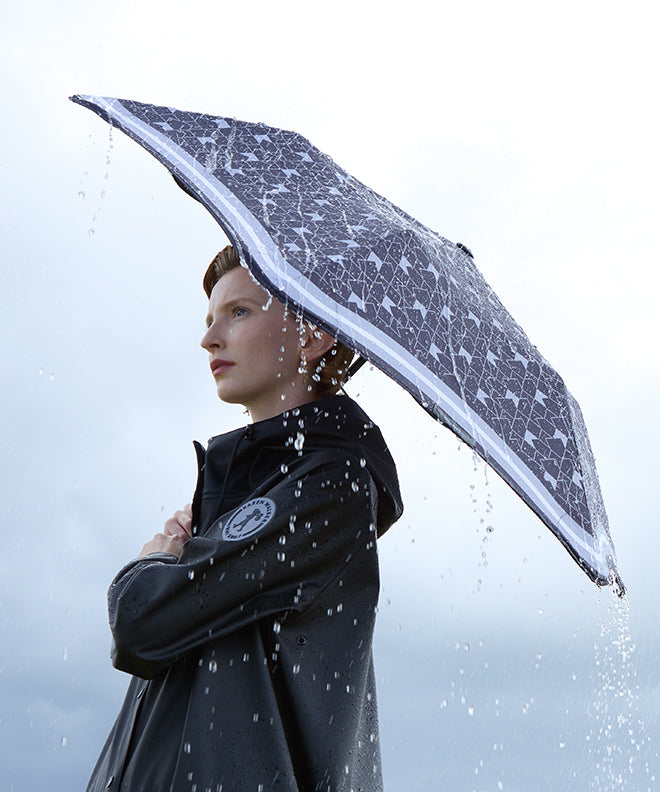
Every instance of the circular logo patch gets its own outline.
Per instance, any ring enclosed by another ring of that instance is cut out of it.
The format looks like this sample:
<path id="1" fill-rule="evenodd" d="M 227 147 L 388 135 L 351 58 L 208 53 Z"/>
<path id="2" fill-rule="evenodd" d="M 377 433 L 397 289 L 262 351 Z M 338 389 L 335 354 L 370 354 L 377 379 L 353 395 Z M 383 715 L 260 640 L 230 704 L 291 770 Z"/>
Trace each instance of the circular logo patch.
<path id="1" fill-rule="evenodd" d="M 257 533 L 270 522 L 275 513 L 275 502 L 268 498 L 255 498 L 242 505 L 227 521 L 222 527 L 222 538 L 227 541 L 238 541 L 249 537 Z"/>

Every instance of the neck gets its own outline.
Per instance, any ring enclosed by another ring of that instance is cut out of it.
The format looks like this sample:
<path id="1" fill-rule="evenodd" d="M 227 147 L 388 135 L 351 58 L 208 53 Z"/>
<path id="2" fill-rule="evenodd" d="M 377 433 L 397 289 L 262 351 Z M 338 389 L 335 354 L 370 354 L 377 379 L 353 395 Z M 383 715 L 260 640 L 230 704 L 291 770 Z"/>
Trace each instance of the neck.
<path id="1" fill-rule="evenodd" d="M 286 395 L 277 402 L 272 402 L 261 404 L 257 404 L 245 405 L 250 415 L 251 420 L 254 423 L 275 417 L 285 412 L 308 403 L 318 401 L 320 397 L 316 390 L 310 391 L 305 390 L 301 392 L 297 390 Z"/>

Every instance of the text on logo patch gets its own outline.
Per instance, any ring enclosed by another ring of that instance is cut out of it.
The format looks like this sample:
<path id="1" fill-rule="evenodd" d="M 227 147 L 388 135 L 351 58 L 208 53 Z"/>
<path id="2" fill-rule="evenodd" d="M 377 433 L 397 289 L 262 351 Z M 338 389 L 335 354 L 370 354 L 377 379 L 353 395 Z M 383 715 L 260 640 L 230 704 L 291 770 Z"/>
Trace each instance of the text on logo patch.
<path id="1" fill-rule="evenodd" d="M 227 520 L 222 529 L 222 538 L 227 541 L 238 541 L 249 537 L 257 533 L 270 522 L 275 513 L 275 502 L 268 498 L 255 498 L 245 503 Z"/>

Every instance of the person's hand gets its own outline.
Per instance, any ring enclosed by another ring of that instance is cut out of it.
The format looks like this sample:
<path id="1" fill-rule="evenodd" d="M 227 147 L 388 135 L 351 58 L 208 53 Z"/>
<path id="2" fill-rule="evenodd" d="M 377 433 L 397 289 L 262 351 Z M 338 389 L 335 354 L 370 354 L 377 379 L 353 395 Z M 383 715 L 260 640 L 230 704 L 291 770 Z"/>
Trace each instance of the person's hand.
<path id="1" fill-rule="evenodd" d="M 172 517 L 167 520 L 164 525 L 163 532 L 165 535 L 174 536 L 179 535 L 183 532 L 189 539 L 192 535 L 191 523 L 192 519 L 192 508 L 189 502 L 183 509 L 176 511 Z"/>
<path id="2" fill-rule="evenodd" d="M 187 504 L 183 510 L 178 510 L 173 516 L 165 522 L 163 532 L 157 534 L 148 542 L 144 546 L 138 557 L 143 557 L 155 552 L 166 552 L 179 557 L 184 543 L 191 537 L 191 523 L 192 515 L 191 504 Z"/>

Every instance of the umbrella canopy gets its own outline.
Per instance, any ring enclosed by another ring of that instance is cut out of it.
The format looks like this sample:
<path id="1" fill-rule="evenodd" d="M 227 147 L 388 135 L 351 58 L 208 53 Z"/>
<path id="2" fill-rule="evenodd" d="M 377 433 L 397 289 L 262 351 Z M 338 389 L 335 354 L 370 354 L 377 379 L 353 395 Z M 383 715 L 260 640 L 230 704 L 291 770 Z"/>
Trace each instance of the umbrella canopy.
<path id="1" fill-rule="evenodd" d="M 591 579 L 601 586 L 613 583 L 623 593 L 592 453 L 580 408 L 562 381 L 503 306 L 475 266 L 469 250 L 438 235 L 352 177 L 300 135 L 268 126 L 112 98 L 74 96 L 71 100 L 85 106 L 133 138 L 165 165 L 181 186 L 209 210 L 260 283 L 382 370 L 410 392 L 420 405 L 464 440 L 511 486 L 553 532 Z"/>

